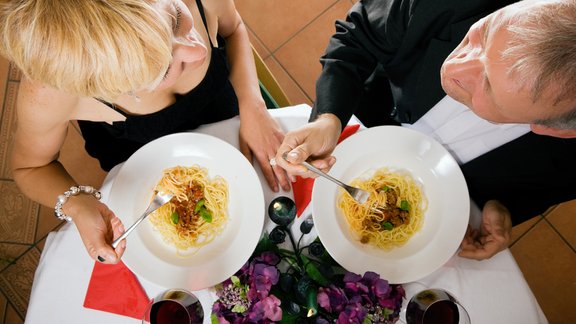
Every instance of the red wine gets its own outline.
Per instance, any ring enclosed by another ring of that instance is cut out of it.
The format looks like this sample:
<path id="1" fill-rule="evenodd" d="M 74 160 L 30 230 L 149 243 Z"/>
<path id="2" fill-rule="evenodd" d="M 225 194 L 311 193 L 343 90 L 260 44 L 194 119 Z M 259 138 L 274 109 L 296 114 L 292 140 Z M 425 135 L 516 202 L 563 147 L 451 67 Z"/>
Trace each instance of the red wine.
<path id="1" fill-rule="evenodd" d="M 430 305 L 424 314 L 422 324 L 459 324 L 459 313 L 457 305 L 454 302 L 446 300 L 434 302 L 431 306 Z"/>
<path id="2" fill-rule="evenodd" d="M 155 303 L 152 307 L 150 317 L 150 324 L 189 324 L 191 323 L 189 314 L 183 305 L 171 300 L 166 300 Z"/>

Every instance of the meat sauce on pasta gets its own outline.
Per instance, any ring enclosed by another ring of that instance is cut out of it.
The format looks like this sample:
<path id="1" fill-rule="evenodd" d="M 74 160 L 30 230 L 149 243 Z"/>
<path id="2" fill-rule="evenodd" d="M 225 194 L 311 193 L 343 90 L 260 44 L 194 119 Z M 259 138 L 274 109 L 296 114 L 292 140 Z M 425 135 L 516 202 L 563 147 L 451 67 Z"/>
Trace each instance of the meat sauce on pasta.
<path id="1" fill-rule="evenodd" d="M 219 176 L 209 179 L 207 170 L 197 165 L 189 167 L 179 166 L 164 170 L 163 177 L 157 185 L 155 190 L 173 194 L 174 198 L 168 203 L 161 207 L 149 216 L 155 230 L 159 231 L 165 242 L 176 247 L 179 252 L 190 252 L 190 249 L 197 249 L 209 243 L 222 232 L 228 219 L 228 186 L 226 180 Z"/>
<path id="2" fill-rule="evenodd" d="M 372 193 L 365 204 L 360 205 L 349 195 L 342 190 L 338 199 L 338 206 L 342 211 L 351 230 L 361 243 L 368 244 L 387 250 L 403 245 L 421 228 L 423 221 L 423 214 L 427 207 L 427 199 L 423 194 L 420 186 L 407 171 L 393 171 L 387 168 L 380 168 L 368 179 L 354 179 L 351 184 Z"/>

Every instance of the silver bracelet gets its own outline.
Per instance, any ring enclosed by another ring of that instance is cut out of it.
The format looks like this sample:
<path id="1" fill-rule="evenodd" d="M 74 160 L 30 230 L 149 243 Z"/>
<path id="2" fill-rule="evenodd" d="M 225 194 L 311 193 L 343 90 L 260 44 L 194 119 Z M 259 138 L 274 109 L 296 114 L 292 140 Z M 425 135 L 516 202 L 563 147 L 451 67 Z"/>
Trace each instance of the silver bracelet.
<path id="1" fill-rule="evenodd" d="M 73 221 L 71 217 L 63 213 L 62 208 L 63 204 L 67 202 L 68 198 L 72 196 L 75 196 L 81 193 L 93 195 L 96 199 L 101 200 L 101 193 L 96 189 L 90 186 L 72 186 L 69 190 L 58 196 L 54 211 L 55 215 L 58 219 L 63 220 L 69 222 Z"/>

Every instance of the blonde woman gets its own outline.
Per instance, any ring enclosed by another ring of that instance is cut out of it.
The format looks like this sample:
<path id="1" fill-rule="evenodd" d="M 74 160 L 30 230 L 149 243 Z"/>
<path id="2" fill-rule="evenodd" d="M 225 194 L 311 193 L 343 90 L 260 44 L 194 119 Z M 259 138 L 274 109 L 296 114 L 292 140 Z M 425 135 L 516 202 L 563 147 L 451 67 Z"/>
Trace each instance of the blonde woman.
<path id="1" fill-rule="evenodd" d="M 125 249 L 125 241 L 114 250 L 110 244 L 124 229 L 118 218 L 100 201 L 97 190 L 76 183 L 57 159 L 65 138 L 69 122 L 78 119 L 88 152 L 98 159 L 103 169 L 107 170 L 124 161 L 142 145 L 163 135 L 192 129 L 205 124 L 241 115 L 240 139 L 242 152 L 250 159 L 254 156 L 262 168 L 271 187 L 290 188 L 282 169 L 273 169 L 268 162 L 284 138 L 280 127 L 268 114 L 260 92 L 247 32 L 232 0 L 19 0 L 0 3 L 0 53 L 17 65 L 24 74 L 17 101 L 18 123 L 14 141 L 12 162 L 14 178 L 21 190 L 32 199 L 47 206 L 55 206 L 55 213 L 60 219 L 73 220 L 91 257 L 104 263 L 117 263 Z"/>

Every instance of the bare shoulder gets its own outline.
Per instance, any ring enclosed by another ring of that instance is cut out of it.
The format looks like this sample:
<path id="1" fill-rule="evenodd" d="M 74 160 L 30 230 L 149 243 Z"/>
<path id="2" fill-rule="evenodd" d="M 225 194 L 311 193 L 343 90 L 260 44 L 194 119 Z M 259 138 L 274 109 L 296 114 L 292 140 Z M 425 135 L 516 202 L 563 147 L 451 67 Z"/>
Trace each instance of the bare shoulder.
<path id="1" fill-rule="evenodd" d="M 40 130 L 44 130 L 49 129 L 57 125 L 63 125 L 68 123 L 78 107 L 79 97 L 71 95 L 29 79 L 23 78 L 20 85 L 17 102 L 17 110 L 19 127 L 25 127 L 30 126 Z"/>
<path id="2" fill-rule="evenodd" d="M 232 0 L 205 0 L 201 2 L 205 9 L 209 14 L 217 16 L 219 21 L 221 22 L 223 18 L 228 20 L 231 12 L 236 12 L 235 2 Z"/>
<path id="3" fill-rule="evenodd" d="M 235 8 L 234 0 L 202 0 L 202 4 L 206 10 L 217 14 L 223 11 L 225 11 L 231 7 Z"/>
<path id="4" fill-rule="evenodd" d="M 206 0 L 202 2 L 206 9 L 213 15 L 217 17 L 218 23 L 218 33 L 224 37 L 226 37 L 235 31 L 237 27 L 241 22 L 241 20 L 236 8 L 233 0 L 214 0 L 206 1 Z"/>
<path id="5" fill-rule="evenodd" d="M 70 118 L 77 106 L 78 98 L 64 93 L 31 80 L 23 79 L 20 85 L 17 102 L 17 125 L 13 143 L 12 158 L 12 165 L 14 169 L 35 167 L 47 165 L 57 158 L 66 137 Z"/>

